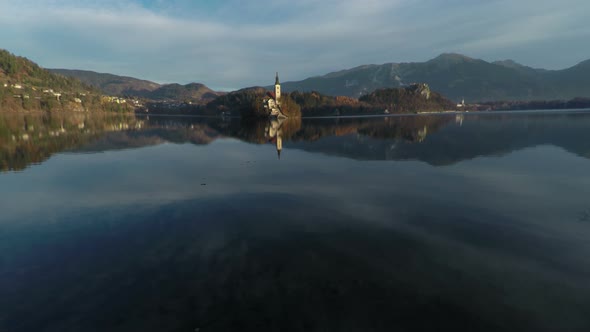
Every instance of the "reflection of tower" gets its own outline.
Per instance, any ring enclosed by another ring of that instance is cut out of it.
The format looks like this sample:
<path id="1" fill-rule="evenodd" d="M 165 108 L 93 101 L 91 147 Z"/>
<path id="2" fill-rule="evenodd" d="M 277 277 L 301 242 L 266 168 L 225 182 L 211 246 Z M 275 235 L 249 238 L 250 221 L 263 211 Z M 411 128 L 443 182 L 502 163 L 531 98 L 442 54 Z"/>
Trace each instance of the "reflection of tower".
<path id="1" fill-rule="evenodd" d="M 276 73 L 275 88 L 275 98 L 277 102 L 278 103 L 281 97 L 281 88 L 279 80 L 278 72 Z"/>
<path id="2" fill-rule="evenodd" d="M 455 122 L 460 126 L 462 126 L 464 118 L 463 114 L 457 114 L 455 118 Z"/>
<path id="3" fill-rule="evenodd" d="M 418 142 L 423 142 L 427 136 L 428 132 L 428 130 L 427 126 L 424 126 L 423 129 L 419 130 L 418 132 L 418 136 L 417 138 Z"/>
<path id="4" fill-rule="evenodd" d="M 277 135 L 276 145 L 278 157 L 279 160 L 281 156 L 282 146 L 282 140 L 281 133 L 280 131 L 278 137 Z"/>
<path id="5" fill-rule="evenodd" d="M 279 118 L 277 119 L 271 119 L 267 131 L 267 137 L 269 137 L 270 141 L 270 142 L 274 142 L 276 146 L 278 157 L 280 160 L 282 148 L 282 125 L 284 121 L 284 119 Z"/>

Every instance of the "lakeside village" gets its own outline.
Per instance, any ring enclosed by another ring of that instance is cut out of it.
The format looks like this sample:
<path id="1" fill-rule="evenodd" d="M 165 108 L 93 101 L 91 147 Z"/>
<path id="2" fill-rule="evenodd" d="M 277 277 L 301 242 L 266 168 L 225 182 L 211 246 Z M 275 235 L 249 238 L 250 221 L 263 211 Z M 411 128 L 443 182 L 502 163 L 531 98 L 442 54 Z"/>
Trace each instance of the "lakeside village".
<path id="1" fill-rule="evenodd" d="M 39 87 L 22 83 L 2 83 L 0 86 L 0 96 L 12 97 L 24 110 L 52 110 L 53 107 L 58 110 L 73 111 L 90 111 L 99 104 L 103 106 L 107 105 L 107 110 L 133 111 L 135 109 L 143 107 L 144 103 L 137 98 L 125 98 L 114 96 L 107 96 L 94 93 L 88 91 L 82 92 L 71 92 Z"/>

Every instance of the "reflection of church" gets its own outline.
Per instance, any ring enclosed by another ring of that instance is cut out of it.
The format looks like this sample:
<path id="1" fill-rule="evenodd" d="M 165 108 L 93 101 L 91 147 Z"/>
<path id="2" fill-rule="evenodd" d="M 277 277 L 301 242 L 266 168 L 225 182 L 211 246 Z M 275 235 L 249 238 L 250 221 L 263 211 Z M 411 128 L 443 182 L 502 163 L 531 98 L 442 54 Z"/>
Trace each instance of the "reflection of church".
<path id="1" fill-rule="evenodd" d="M 426 138 L 428 134 L 428 127 L 425 125 L 423 128 L 423 129 L 418 130 L 417 135 L 417 140 L 419 143 L 423 142 Z"/>
<path id="2" fill-rule="evenodd" d="M 264 107 L 271 117 L 282 118 L 287 118 L 287 116 L 282 112 L 281 107 L 281 88 L 277 71 L 275 82 L 274 92 L 268 92 L 267 95 L 263 101 Z"/>
<path id="3" fill-rule="evenodd" d="M 282 148 L 282 125 L 285 119 L 281 118 L 271 119 L 266 127 L 265 134 L 269 142 L 274 143 L 276 146 L 278 157 L 280 160 Z"/>

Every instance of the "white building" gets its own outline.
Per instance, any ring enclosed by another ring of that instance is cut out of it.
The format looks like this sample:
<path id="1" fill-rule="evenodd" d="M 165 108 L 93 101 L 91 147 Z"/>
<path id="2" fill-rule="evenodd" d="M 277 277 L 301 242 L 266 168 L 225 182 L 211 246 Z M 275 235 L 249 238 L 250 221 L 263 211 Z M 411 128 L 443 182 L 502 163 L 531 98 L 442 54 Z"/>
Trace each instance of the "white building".
<path id="1" fill-rule="evenodd" d="M 281 97 L 281 88 L 279 80 L 278 72 L 276 73 L 275 86 L 275 97 L 277 102 L 279 102 Z"/>
<path id="2" fill-rule="evenodd" d="M 281 110 L 281 105 L 280 101 L 281 97 L 281 88 L 279 80 L 278 72 L 277 71 L 276 76 L 274 89 L 274 93 L 269 92 L 267 97 L 263 100 L 264 108 L 268 111 L 270 116 L 274 117 L 287 118 Z"/>

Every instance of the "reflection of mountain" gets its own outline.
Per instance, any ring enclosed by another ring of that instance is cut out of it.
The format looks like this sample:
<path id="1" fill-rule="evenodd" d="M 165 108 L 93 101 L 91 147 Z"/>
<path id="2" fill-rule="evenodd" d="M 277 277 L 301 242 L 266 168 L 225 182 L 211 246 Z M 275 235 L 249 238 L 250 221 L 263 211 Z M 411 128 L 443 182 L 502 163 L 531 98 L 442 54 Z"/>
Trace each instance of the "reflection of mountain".
<path id="1" fill-rule="evenodd" d="M 418 160 L 434 165 L 446 165 L 478 157 L 503 154 L 530 147 L 542 145 L 554 145 L 580 156 L 590 159 L 590 133 L 586 130 L 590 125 L 590 113 L 571 113 L 569 114 L 502 114 L 472 115 L 456 121 L 455 117 L 437 117 L 441 122 L 425 125 L 421 134 L 418 127 L 414 127 L 413 131 L 408 131 L 410 124 L 403 124 L 410 118 L 391 118 L 389 124 L 380 126 L 376 125 L 342 137 L 331 137 L 313 142 L 299 142 L 286 147 L 362 160 Z M 424 140 L 421 135 L 427 130 L 429 134 Z"/>
<path id="2" fill-rule="evenodd" d="M 175 143 L 208 144 L 221 137 L 232 137 L 253 144 L 272 144 L 284 149 L 296 149 L 361 160 L 418 160 L 434 165 L 446 165 L 482 156 L 504 154 L 517 150 L 540 145 L 555 145 L 584 158 L 590 158 L 590 113 L 541 113 L 537 114 L 484 114 L 460 116 L 451 115 L 356 118 L 338 118 L 286 121 L 277 126 L 267 122 L 250 122 L 238 119 L 165 117 L 146 117 L 99 115 L 5 115 L 0 117 L 0 166 L 2 170 L 20 170 L 31 164 L 43 162 L 53 154 L 63 151 L 78 152 L 91 152 L 144 147 L 168 142 Z M 280 128 L 280 143 L 277 135 Z"/>
<path id="3" fill-rule="evenodd" d="M 175 121 L 171 123 L 168 122 L 162 123 L 155 121 L 146 121 L 147 125 L 141 130 L 137 130 L 109 133 L 86 145 L 78 148 L 77 151 L 94 152 L 109 150 L 130 149 L 161 144 L 168 142 L 181 144 L 184 143 L 190 143 L 199 145 L 208 144 L 221 136 L 218 132 L 205 125 L 193 124 L 184 124 Z"/>

